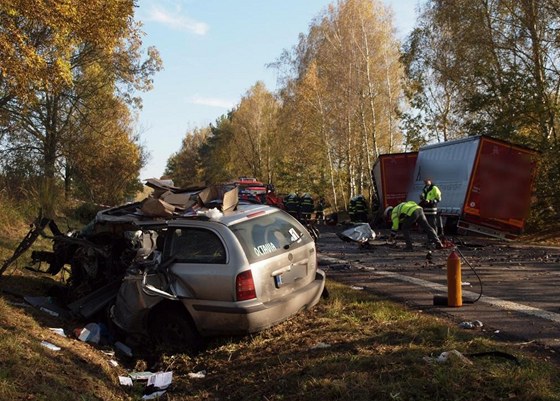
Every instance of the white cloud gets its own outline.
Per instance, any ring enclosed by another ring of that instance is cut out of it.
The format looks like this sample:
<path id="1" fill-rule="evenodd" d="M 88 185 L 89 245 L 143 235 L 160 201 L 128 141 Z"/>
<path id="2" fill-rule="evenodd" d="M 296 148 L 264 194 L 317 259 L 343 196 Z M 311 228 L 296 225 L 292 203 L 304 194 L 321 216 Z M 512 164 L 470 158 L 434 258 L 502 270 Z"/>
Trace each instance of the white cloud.
<path id="1" fill-rule="evenodd" d="M 233 108 L 236 102 L 228 99 L 212 98 L 203 97 L 199 96 L 194 96 L 188 99 L 188 103 L 207 106 L 213 107 L 229 109 Z"/>
<path id="2" fill-rule="evenodd" d="M 148 21 L 154 21 L 165 25 L 172 29 L 191 32 L 197 35 L 203 36 L 208 32 L 209 28 L 208 24 L 198 21 L 186 16 L 182 15 L 179 7 L 174 11 L 169 11 L 163 8 L 156 6 L 152 6 L 148 16 L 144 19 Z"/>

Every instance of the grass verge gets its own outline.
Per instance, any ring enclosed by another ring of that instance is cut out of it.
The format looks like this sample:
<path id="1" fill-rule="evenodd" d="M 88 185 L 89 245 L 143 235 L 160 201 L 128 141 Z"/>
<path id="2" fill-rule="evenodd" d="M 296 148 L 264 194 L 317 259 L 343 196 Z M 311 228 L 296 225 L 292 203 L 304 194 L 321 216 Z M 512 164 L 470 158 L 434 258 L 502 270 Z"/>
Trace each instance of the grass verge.
<path id="1" fill-rule="evenodd" d="M 514 344 L 500 343 L 454 327 L 443 320 L 418 312 L 406 310 L 396 304 L 382 300 L 366 292 L 353 290 L 344 285 L 329 281 L 330 298 L 322 301 L 311 311 L 301 313 L 291 320 L 258 334 L 239 338 L 223 338 L 211 340 L 204 351 L 194 356 L 186 354 L 161 355 L 155 361 L 120 361 L 118 368 L 110 365 L 109 358 L 99 349 L 71 338 L 59 337 L 47 328 L 66 326 L 67 332 L 72 329 L 72 322 L 64 322 L 23 305 L 0 291 L 0 313 L 3 318 L 0 324 L 0 400 L 140 400 L 139 387 L 127 391 L 117 383 L 118 375 L 125 375 L 136 366 L 154 371 L 171 369 L 174 373 L 173 385 L 161 400 L 350 400 L 560 400 L 559 369 L 557 365 L 530 354 Z M 489 351 L 500 351 L 516 357 L 519 362 L 493 356 L 469 358 L 470 362 L 453 357 L 444 363 L 433 362 L 433 358 L 453 349 L 465 355 Z M 31 279 L 15 275 L 0 281 L 0 286 L 5 287 L 13 280 L 30 280 L 29 288 L 42 289 L 39 283 L 32 284 Z M 63 348 L 57 353 L 41 346 L 41 341 L 48 341 Z M 192 380 L 188 374 L 206 370 L 206 378 Z M 124 362 L 128 362 L 129 370 L 124 370 Z"/>
<path id="2" fill-rule="evenodd" d="M 493 341 L 456 328 L 442 320 L 417 312 L 408 311 L 396 304 L 384 301 L 370 294 L 353 290 L 341 284 L 329 282 L 330 299 L 322 302 L 311 312 L 304 313 L 285 323 L 259 334 L 239 339 L 223 339 L 212 342 L 206 351 L 195 357 L 177 355 L 161 359 L 159 368 L 173 370 L 176 378 L 168 400 L 310 400 L 560 400 L 558 366 L 528 354 L 515 345 Z M 443 352 L 456 350 L 465 355 L 498 351 L 515 357 L 519 363 L 506 358 L 491 355 L 465 360 L 453 357 L 443 364 L 432 360 Z M 204 379 L 187 379 L 188 373 L 204 370 L 208 373 Z"/>
<path id="3" fill-rule="evenodd" d="M 166 401 L 215 400 L 419 400 L 560 400 L 560 367 L 542 357 L 528 353 L 521 345 L 493 341 L 474 332 L 461 330 L 442 319 L 407 309 L 363 291 L 357 291 L 329 280 L 330 299 L 322 300 L 312 311 L 303 312 L 289 321 L 258 334 L 239 338 L 221 338 L 210 341 L 204 351 L 194 356 L 185 354 L 159 356 L 154 360 L 121 361 L 117 367 L 110 364 L 109 357 L 100 349 L 73 339 L 58 336 L 47 328 L 61 326 L 70 331 L 79 323 L 62 321 L 24 305 L 21 300 L 1 290 L 9 290 L 30 295 L 44 295 L 51 278 L 36 278 L 19 268 L 0 278 L 0 400 L 136 400 L 141 398 L 138 387 L 128 390 L 118 385 L 118 375 L 126 375 L 132 368 L 174 371 L 173 385 L 161 399 Z M 23 219 L 17 215 L 0 221 L 0 227 L 7 233 L 6 244 L 0 243 L 0 256 L 8 255 L 26 229 L 17 229 L 14 219 Z M 434 358 L 451 349 L 468 356 L 467 360 L 452 356 L 446 363 L 434 362 Z M 472 353 L 496 351 L 515 356 L 520 363 L 497 356 L 468 357 Z M 52 351 L 42 346 L 44 340 L 61 347 L 61 351 Z M 207 371 L 203 379 L 189 378 L 189 373 Z"/>

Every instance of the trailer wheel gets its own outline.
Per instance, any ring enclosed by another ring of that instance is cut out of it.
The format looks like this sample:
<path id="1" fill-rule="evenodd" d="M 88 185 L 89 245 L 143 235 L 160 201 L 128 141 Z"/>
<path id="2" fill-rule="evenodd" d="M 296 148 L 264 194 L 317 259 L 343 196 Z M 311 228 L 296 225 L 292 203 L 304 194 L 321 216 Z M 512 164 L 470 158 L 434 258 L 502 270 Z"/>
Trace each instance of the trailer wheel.
<path id="1" fill-rule="evenodd" d="M 457 226 L 458 222 L 458 218 L 456 217 L 446 217 L 444 227 L 444 232 L 448 235 L 457 235 L 458 231 L 458 227 Z"/>

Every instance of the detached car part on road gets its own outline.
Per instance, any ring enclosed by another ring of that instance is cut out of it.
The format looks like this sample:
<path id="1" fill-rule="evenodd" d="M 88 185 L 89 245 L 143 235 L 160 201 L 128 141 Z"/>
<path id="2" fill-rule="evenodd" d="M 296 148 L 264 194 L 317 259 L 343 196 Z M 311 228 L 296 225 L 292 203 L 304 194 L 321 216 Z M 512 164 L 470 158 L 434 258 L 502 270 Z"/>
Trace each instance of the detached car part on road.
<path id="1" fill-rule="evenodd" d="M 182 344 L 186 347 L 199 336 L 233 335 L 257 332 L 286 320 L 301 310 L 308 309 L 317 304 L 324 290 L 325 273 L 317 268 L 316 246 L 311 236 L 298 221 L 280 209 L 264 205 L 238 204 L 237 199 L 232 206 L 215 200 L 200 202 L 200 192 L 182 193 L 185 198 L 199 200 L 187 209 L 176 208 L 169 218 L 148 217 L 143 211 L 143 201 L 99 212 L 94 221 L 81 231 L 70 235 L 55 234 L 53 238 L 53 252 L 32 252 L 34 262 L 49 262 L 48 273 L 55 275 L 69 264 L 71 272 L 65 296 L 67 306 L 74 315 L 88 319 L 108 310 L 112 322 L 129 335 L 148 335 L 158 344 Z M 224 212 L 208 207 L 210 203 L 219 206 Z"/>

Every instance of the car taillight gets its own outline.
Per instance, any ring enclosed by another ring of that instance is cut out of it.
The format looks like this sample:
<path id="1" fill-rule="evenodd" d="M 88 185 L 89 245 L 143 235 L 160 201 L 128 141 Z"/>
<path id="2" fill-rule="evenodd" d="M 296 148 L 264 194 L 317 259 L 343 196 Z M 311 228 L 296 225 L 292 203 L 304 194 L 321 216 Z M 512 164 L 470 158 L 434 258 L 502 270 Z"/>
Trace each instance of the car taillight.
<path id="1" fill-rule="evenodd" d="M 252 275 L 251 270 L 247 270 L 237 275 L 236 280 L 236 297 L 237 301 L 241 301 L 256 298 L 256 294 L 254 282 Z"/>

